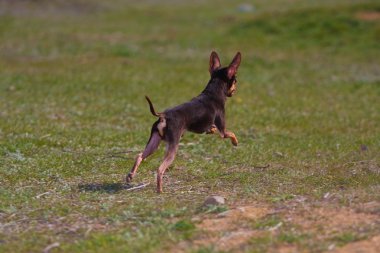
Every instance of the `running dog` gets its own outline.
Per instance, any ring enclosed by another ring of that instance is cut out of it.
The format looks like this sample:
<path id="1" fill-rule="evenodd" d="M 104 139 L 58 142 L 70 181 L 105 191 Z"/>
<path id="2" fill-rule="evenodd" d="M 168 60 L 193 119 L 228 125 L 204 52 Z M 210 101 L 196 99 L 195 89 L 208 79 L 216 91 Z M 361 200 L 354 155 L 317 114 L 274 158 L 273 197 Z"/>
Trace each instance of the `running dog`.
<path id="1" fill-rule="evenodd" d="M 189 131 L 200 134 L 205 133 L 212 134 L 218 131 L 222 138 L 229 138 L 234 146 L 237 146 L 238 141 L 234 133 L 226 130 L 225 117 L 225 105 L 227 98 L 232 96 L 235 92 L 237 87 L 237 81 L 236 76 L 241 60 L 241 55 L 239 51 L 227 67 L 221 67 L 220 59 L 215 51 L 210 54 L 209 69 L 211 78 L 206 87 L 200 95 L 185 103 L 158 113 L 156 112 L 150 99 L 146 95 L 146 100 L 148 101 L 151 113 L 159 119 L 153 124 L 150 137 L 144 151 L 137 156 L 133 167 L 126 178 L 127 183 L 131 182 L 136 173 L 138 168 L 142 161 L 152 154 L 158 148 L 161 141 L 167 142 L 165 157 L 157 172 L 157 192 L 162 194 L 162 179 L 166 169 L 170 166 L 174 159 L 177 151 L 180 140 L 185 131 Z"/>

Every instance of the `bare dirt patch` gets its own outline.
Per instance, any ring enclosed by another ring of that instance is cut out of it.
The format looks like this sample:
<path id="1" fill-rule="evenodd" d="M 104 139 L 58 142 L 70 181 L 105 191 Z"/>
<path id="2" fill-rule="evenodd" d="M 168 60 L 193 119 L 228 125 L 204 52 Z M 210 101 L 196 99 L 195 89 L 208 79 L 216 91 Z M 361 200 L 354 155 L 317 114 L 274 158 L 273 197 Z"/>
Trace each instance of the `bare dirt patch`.
<path id="1" fill-rule="evenodd" d="M 352 243 L 340 248 L 333 251 L 335 253 L 375 253 L 379 252 L 380 246 L 380 236 L 376 236 L 368 240 L 365 240 Z"/>
<path id="2" fill-rule="evenodd" d="M 269 213 L 269 209 L 265 207 L 255 206 L 241 206 L 243 207 L 238 207 L 219 214 L 215 217 L 205 218 L 197 227 L 208 232 L 217 232 L 229 230 L 235 230 L 242 226 L 247 220 L 252 220 L 259 219 Z"/>
<path id="3" fill-rule="evenodd" d="M 246 244 L 249 239 L 259 235 L 261 231 L 252 230 L 249 225 L 251 221 L 257 220 L 265 216 L 269 213 L 270 209 L 266 206 L 262 204 L 257 204 L 246 206 L 234 207 L 229 210 L 222 213 L 210 215 L 202 215 L 193 219 L 195 221 L 201 220 L 196 226 L 204 233 L 190 241 L 185 241 L 178 244 L 171 252 L 186 252 L 191 248 L 196 248 L 213 246 L 217 250 L 229 251 L 240 248 L 241 246 Z"/>
<path id="4" fill-rule="evenodd" d="M 249 239 L 260 236 L 261 232 L 259 231 L 254 231 L 247 229 L 240 229 L 233 231 L 224 231 L 219 234 L 209 235 L 204 235 L 200 238 L 196 239 L 190 243 L 191 242 L 184 242 L 179 245 L 182 250 L 181 252 L 186 252 L 185 249 L 189 249 L 189 246 L 197 248 L 213 246 L 216 250 L 231 251 L 235 249 L 239 249 L 239 248 L 247 243 Z M 172 252 L 177 252 L 176 250 Z"/>
<path id="5" fill-rule="evenodd" d="M 367 213 L 376 215 L 380 215 L 380 202 L 374 201 L 370 201 L 372 202 L 367 202 L 359 205 L 356 209 L 359 212 Z"/>
<path id="6" fill-rule="evenodd" d="M 297 210 L 296 212 L 291 212 L 286 215 L 288 221 L 300 226 L 303 230 L 319 234 L 319 236 L 327 236 L 344 231 L 348 229 L 359 229 L 364 227 L 373 226 L 378 219 L 376 215 L 365 213 L 360 213 L 350 209 L 346 208 L 324 207 L 317 207 L 319 208 Z"/>
<path id="7" fill-rule="evenodd" d="M 237 230 L 239 231 L 235 231 L 228 233 L 219 239 L 216 243 L 218 245 L 218 249 L 221 249 L 229 251 L 235 248 L 239 248 L 240 246 L 245 244 L 249 239 L 255 236 L 257 236 L 262 233 L 257 231 L 245 230 Z"/>
<path id="8" fill-rule="evenodd" d="M 211 247 L 216 250 L 239 252 L 248 245 L 253 238 L 264 238 L 273 237 L 272 242 L 267 245 L 269 252 L 302 252 L 302 245 L 298 244 L 297 240 L 301 240 L 303 236 L 295 238 L 293 242 L 288 241 L 292 239 L 281 239 L 280 235 L 308 235 L 312 237 L 305 237 L 306 243 L 323 242 L 327 240 L 333 240 L 338 236 L 347 233 L 360 233 L 375 234 L 380 227 L 380 216 L 377 210 L 379 202 L 371 202 L 360 204 L 357 208 L 351 207 L 344 207 L 325 202 L 321 203 L 309 203 L 306 201 L 292 200 L 271 206 L 264 204 L 256 203 L 253 205 L 236 206 L 225 212 L 217 214 L 210 214 L 194 217 L 193 221 L 198 222 L 197 227 L 201 232 L 191 240 L 182 242 L 174 247 L 173 252 L 188 252 L 189 249 L 204 248 Z M 350 243 L 341 249 L 345 249 L 352 245 L 352 251 L 346 252 L 368 252 L 355 250 L 363 248 L 370 250 L 377 248 L 372 245 L 377 246 L 380 236 L 377 236 L 370 240 Z M 279 218 L 278 224 L 273 223 L 267 227 L 256 227 L 256 222 L 260 223 L 268 219 L 273 215 Z M 319 250 L 324 250 L 323 245 Z"/>
<path id="9" fill-rule="evenodd" d="M 376 11 L 362 11 L 364 12 L 360 12 L 356 13 L 355 17 L 359 20 L 368 21 L 380 21 L 380 12 Z"/>
<path id="10" fill-rule="evenodd" d="M 292 253 L 303 252 L 305 251 L 300 251 L 296 246 L 290 245 L 286 245 L 284 246 L 278 247 L 270 250 L 269 253 Z"/>

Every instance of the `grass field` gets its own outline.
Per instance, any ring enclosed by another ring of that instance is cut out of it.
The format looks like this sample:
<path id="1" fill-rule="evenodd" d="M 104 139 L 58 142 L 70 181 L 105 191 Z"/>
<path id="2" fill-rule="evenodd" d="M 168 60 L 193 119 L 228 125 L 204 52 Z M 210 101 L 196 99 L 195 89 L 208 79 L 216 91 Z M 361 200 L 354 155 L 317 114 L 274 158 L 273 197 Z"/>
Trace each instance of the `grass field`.
<path id="1" fill-rule="evenodd" d="M 0 1 L 0 252 L 318 252 L 331 251 L 350 252 L 359 246 L 369 252 L 380 245 L 380 2 L 374 1 L 334 0 L 330 1 L 282 0 L 241 2 L 229 1 L 73 1 Z M 237 93 L 227 103 L 227 128 L 235 132 L 239 140 L 238 148 L 216 136 L 186 133 L 181 142 L 177 158 L 164 176 L 164 194 L 155 194 L 155 172 L 163 157 L 163 148 L 141 165 L 133 184 L 150 183 L 146 188 L 128 192 L 124 186 L 124 177 L 134 163 L 134 158 L 145 146 L 153 119 L 143 95 L 149 95 L 158 111 L 183 102 L 199 94 L 209 80 L 208 61 L 212 49 L 219 53 L 223 65 L 227 65 L 238 50 L 243 54 Z M 202 208 L 203 201 L 212 194 L 226 197 L 226 206 Z"/>

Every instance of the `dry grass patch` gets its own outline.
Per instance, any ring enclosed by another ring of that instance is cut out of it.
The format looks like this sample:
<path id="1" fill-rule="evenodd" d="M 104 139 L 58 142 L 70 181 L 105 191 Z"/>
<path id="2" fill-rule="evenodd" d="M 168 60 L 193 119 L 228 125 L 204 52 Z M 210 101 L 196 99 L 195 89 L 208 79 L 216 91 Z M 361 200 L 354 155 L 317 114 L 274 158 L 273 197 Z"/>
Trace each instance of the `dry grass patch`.
<path id="1" fill-rule="evenodd" d="M 203 232 L 197 237 L 190 241 L 184 241 L 178 244 L 173 252 L 185 252 L 189 249 L 194 248 L 199 248 L 210 247 L 219 250 L 228 251 L 235 250 L 246 244 L 253 237 L 258 236 L 263 232 L 250 229 L 250 224 L 254 221 L 266 216 L 270 210 L 266 205 L 255 203 L 254 205 L 234 207 L 222 213 L 209 215 L 203 215 L 192 218 L 196 222 L 200 222 L 195 226 Z"/>
<path id="2" fill-rule="evenodd" d="M 379 216 L 377 215 L 357 212 L 351 209 L 343 207 L 335 207 L 323 206 L 325 207 L 309 208 L 303 208 L 292 211 L 286 215 L 286 220 L 298 226 L 303 230 L 308 232 L 315 233 L 319 237 L 323 238 L 353 229 L 358 231 L 373 228 L 379 225 Z"/>
<path id="3" fill-rule="evenodd" d="M 209 232 L 218 232 L 222 231 L 235 230 L 241 227 L 247 221 L 256 220 L 263 217 L 268 214 L 269 208 L 258 205 L 254 206 L 248 206 L 236 207 L 232 209 L 222 213 L 218 214 L 216 217 L 212 217 L 204 219 L 198 226 L 199 229 Z"/>
<path id="4" fill-rule="evenodd" d="M 369 21 L 379 21 L 380 19 L 380 12 L 378 11 L 362 11 L 364 12 L 360 12 L 356 13 L 356 17 L 358 20 Z"/>
<path id="5" fill-rule="evenodd" d="M 376 236 L 368 240 L 365 240 L 352 243 L 340 248 L 333 251 L 335 253 L 359 253 L 363 252 L 368 253 L 375 253 L 379 252 L 380 246 L 380 236 Z"/>

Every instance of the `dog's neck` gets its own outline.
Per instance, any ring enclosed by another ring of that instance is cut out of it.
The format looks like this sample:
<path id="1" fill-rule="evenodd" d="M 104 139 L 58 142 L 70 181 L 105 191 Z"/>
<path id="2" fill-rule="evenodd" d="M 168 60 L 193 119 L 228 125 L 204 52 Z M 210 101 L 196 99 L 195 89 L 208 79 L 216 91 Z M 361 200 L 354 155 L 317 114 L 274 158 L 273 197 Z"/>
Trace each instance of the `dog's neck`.
<path id="1" fill-rule="evenodd" d="M 227 98 L 226 93 L 226 89 L 225 85 L 226 85 L 223 81 L 218 78 L 212 78 L 209 82 L 206 87 L 202 92 L 201 94 L 203 94 L 209 97 L 213 100 L 215 101 L 223 106 L 225 105 L 225 102 Z"/>

